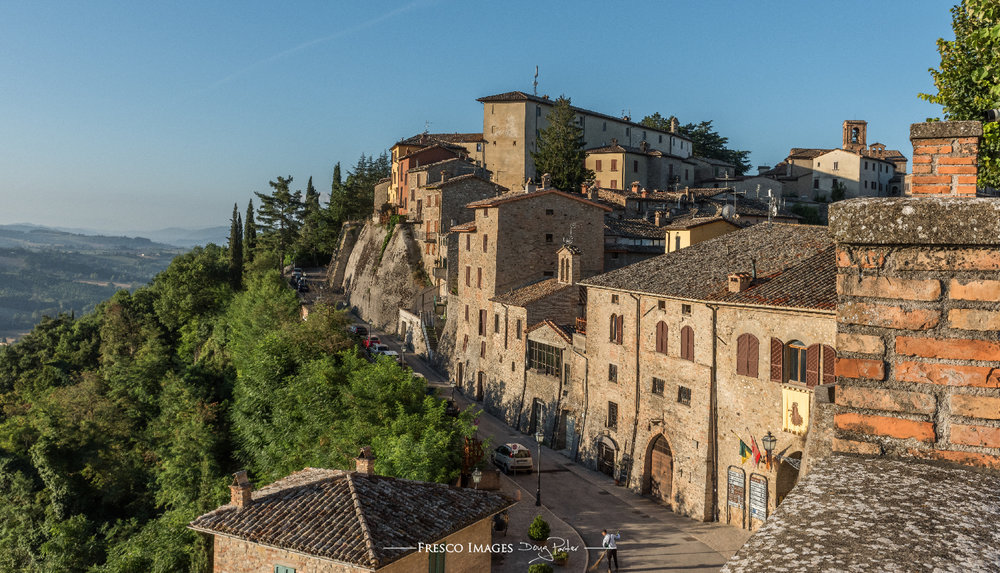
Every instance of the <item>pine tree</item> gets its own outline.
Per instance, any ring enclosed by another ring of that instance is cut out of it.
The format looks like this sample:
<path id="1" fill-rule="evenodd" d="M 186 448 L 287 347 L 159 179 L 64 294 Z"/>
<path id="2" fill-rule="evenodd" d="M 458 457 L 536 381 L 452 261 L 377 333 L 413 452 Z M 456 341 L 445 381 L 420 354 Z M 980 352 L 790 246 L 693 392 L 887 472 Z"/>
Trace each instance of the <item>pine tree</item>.
<path id="1" fill-rule="evenodd" d="M 570 99 L 562 95 L 555 101 L 555 105 L 547 116 L 548 126 L 540 132 L 538 139 L 538 151 L 531 153 L 538 175 L 549 173 L 552 186 L 563 191 L 578 191 L 582 183 L 594 176 L 593 172 L 587 169 L 585 165 L 586 156 L 584 148 L 583 128 L 577 125 L 575 114 L 571 107 Z"/>
<path id="2" fill-rule="evenodd" d="M 252 263 L 254 256 L 254 251 L 256 247 L 256 225 L 254 219 L 254 207 L 253 209 L 252 198 L 248 203 L 244 225 L 243 241 L 244 243 L 244 257 L 245 263 Z"/>
<path id="3" fill-rule="evenodd" d="M 237 291 L 241 289 L 242 285 L 242 276 L 244 260 L 243 251 L 243 233 L 241 216 L 238 209 L 238 205 L 234 203 L 229 241 L 229 254 L 230 258 L 229 267 L 230 283 L 233 289 Z"/>
<path id="4" fill-rule="evenodd" d="M 303 203 L 301 191 L 292 192 L 289 187 L 293 179 L 290 175 L 286 178 L 278 176 L 277 181 L 268 182 L 273 190 L 270 195 L 254 192 L 261 202 L 257 210 L 258 225 L 262 231 L 260 239 L 277 255 L 279 271 L 283 270 L 285 262 L 285 256 L 289 249 L 293 247 L 297 239 L 302 220 Z"/>

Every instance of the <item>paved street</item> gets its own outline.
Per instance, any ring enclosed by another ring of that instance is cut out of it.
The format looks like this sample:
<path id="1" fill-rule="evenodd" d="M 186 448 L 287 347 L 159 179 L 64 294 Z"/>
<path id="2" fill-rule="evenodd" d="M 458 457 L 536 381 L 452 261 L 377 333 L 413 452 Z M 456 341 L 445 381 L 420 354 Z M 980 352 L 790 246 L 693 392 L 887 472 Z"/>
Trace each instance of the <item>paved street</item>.
<path id="1" fill-rule="evenodd" d="M 724 563 L 749 537 L 749 532 L 715 523 L 704 523 L 674 514 L 666 507 L 614 484 L 608 476 L 581 466 L 555 451 L 541 447 L 541 497 L 543 506 L 556 518 L 578 533 L 586 547 L 600 547 L 602 528 L 621 532 L 619 551 L 620 572 L 676 571 L 718 571 Z M 484 413 L 479 416 L 480 437 L 490 437 L 494 445 L 507 442 L 517 442 L 530 447 L 537 464 L 538 447 L 533 438 L 510 428 L 493 416 Z M 517 508 L 526 520 L 533 516 L 538 473 L 510 476 L 508 483 L 521 487 L 523 501 L 517 506 L 530 505 L 529 511 Z M 441 388 L 440 394 L 447 396 L 452 392 L 447 380 L 418 357 L 406 354 L 407 364 L 427 379 L 429 384 Z M 508 537 L 526 542 L 526 522 L 516 527 L 513 510 Z M 494 571 L 526 571 L 526 563 L 511 563 L 495 563 Z M 571 554 L 568 571 L 583 571 L 582 548 L 580 553 Z M 461 408 L 478 407 L 459 392 L 455 398 Z M 591 549 L 585 562 L 591 565 L 600 554 L 600 549 Z M 383 342 L 396 350 L 399 343 L 390 336 L 381 335 Z M 607 570 L 603 563 L 598 571 Z"/>

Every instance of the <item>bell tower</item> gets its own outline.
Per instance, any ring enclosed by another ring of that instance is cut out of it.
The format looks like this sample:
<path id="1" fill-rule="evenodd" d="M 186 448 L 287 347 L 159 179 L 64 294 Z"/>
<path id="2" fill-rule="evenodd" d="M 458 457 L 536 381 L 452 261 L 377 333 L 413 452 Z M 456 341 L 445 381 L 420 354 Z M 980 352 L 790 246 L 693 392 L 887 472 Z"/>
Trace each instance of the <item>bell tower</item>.
<path id="1" fill-rule="evenodd" d="M 845 120 L 843 123 L 843 149 L 854 152 L 863 152 L 866 148 L 866 134 L 867 122 L 862 120 Z"/>

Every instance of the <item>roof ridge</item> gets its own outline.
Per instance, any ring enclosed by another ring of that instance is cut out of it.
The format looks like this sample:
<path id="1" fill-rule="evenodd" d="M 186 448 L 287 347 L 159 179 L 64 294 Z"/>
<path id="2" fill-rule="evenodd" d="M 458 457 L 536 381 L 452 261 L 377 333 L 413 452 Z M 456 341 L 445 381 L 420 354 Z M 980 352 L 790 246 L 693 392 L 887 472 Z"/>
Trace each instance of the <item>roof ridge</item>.
<path id="1" fill-rule="evenodd" d="M 355 486 L 354 481 L 355 476 L 354 472 L 346 472 L 348 486 L 361 530 L 368 554 L 371 562 L 376 568 L 380 566 L 380 560 L 376 554 L 371 537 L 371 533 L 361 507 L 360 497 Z"/>

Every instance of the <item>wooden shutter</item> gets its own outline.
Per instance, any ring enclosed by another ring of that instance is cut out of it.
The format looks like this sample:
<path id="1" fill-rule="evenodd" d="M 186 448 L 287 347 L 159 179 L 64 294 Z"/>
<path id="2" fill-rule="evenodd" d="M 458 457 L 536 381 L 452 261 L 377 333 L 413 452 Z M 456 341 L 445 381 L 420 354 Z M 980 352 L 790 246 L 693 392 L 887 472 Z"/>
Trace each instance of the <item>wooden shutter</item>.
<path id="1" fill-rule="evenodd" d="M 656 352 L 664 354 L 667 354 L 668 338 L 668 332 L 667 325 L 664 321 L 657 322 L 656 333 Z"/>
<path id="2" fill-rule="evenodd" d="M 747 341 L 748 334 L 743 334 L 738 337 L 737 342 L 736 369 L 737 374 L 742 375 L 748 375 L 747 361 L 748 345 L 748 339 Z"/>
<path id="3" fill-rule="evenodd" d="M 610 316 L 609 333 L 609 340 L 614 343 L 616 340 L 617 316 L 614 313 Z"/>
<path id="4" fill-rule="evenodd" d="M 623 338 L 623 315 L 617 315 L 616 334 L 617 336 L 616 341 L 618 344 L 622 344 Z"/>
<path id="5" fill-rule="evenodd" d="M 783 382 L 783 344 L 781 340 L 773 337 L 772 336 L 770 346 L 770 376 L 772 381 L 779 382 Z"/>
<path id="6" fill-rule="evenodd" d="M 830 345 L 822 345 L 822 384 L 826 385 L 835 383 L 835 373 L 836 351 Z"/>
<path id="7" fill-rule="evenodd" d="M 821 355 L 821 345 L 815 344 L 808 347 L 806 351 L 806 383 L 807 387 L 815 387 L 819 382 L 819 375 Z"/>
<path id="8" fill-rule="evenodd" d="M 694 350 L 693 329 L 689 326 L 684 326 L 681 331 L 681 357 L 686 360 L 693 361 L 694 359 Z"/>
<path id="9" fill-rule="evenodd" d="M 747 333 L 747 375 L 754 378 L 758 378 L 759 348 L 759 340 L 754 336 Z"/>
<path id="10" fill-rule="evenodd" d="M 694 333 L 692 328 L 688 326 L 687 350 L 688 360 L 694 361 Z"/>

